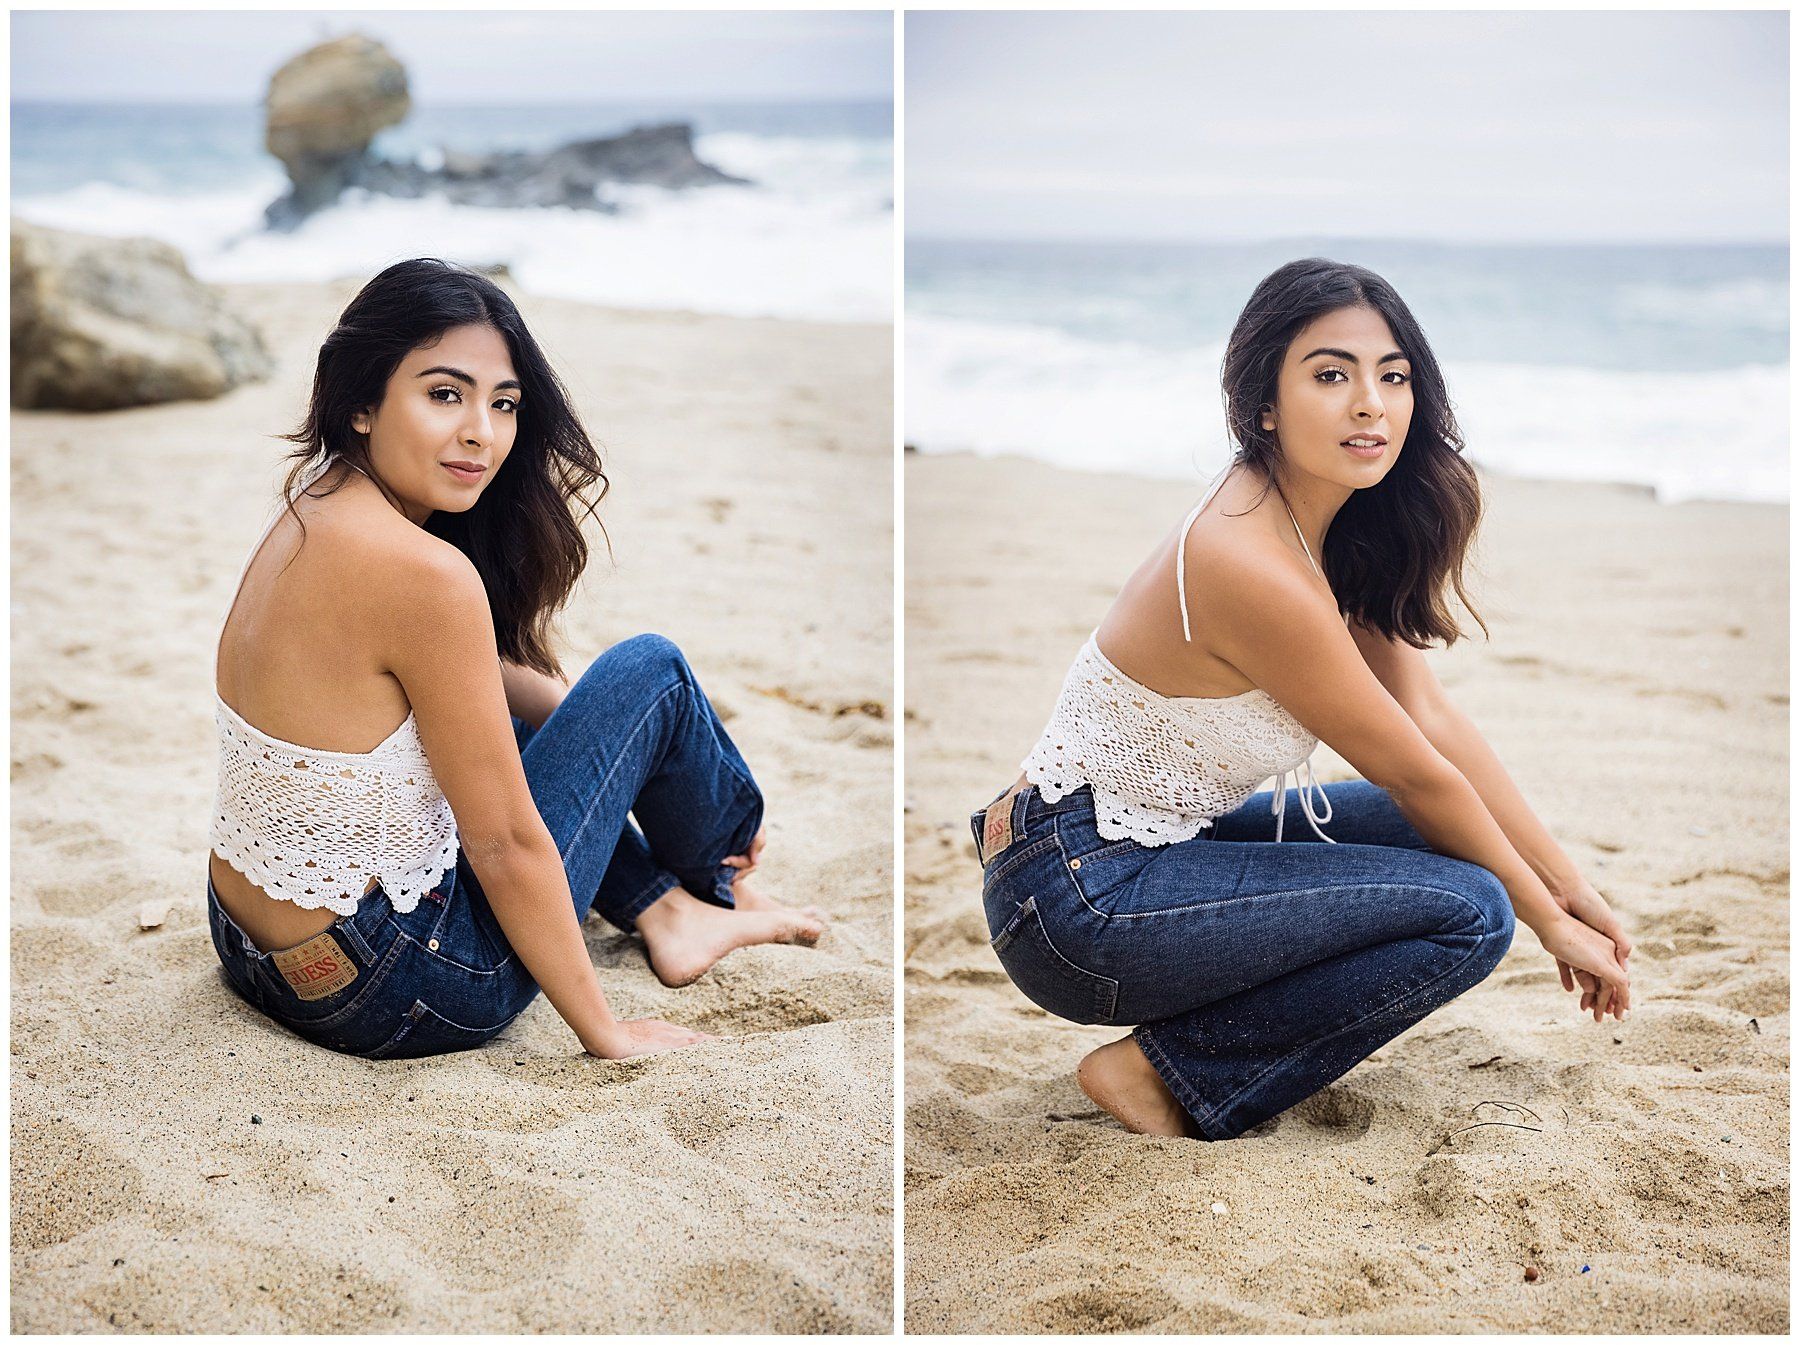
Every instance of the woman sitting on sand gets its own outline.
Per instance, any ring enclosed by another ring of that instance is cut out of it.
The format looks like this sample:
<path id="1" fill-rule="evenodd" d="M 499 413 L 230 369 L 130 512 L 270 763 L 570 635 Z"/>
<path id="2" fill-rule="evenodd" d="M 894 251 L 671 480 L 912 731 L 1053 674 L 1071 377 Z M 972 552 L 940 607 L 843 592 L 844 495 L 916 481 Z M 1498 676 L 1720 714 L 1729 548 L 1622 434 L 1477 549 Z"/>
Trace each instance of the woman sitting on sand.
<path id="1" fill-rule="evenodd" d="M 548 627 L 584 569 L 588 553 L 571 503 L 606 477 L 562 386 L 508 296 L 487 278 L 430 258 L 392 265 L 361 289 L 323 345 L 284 500 L 248 558 L 221 631 L 215 676 L 221 771 L 212 819 L 208 895 L 212 938 L 229 984 L 255 1008 L 312 1042 L 369 1058 L 422 1056 L 478 1046 L 502 1030 L 542 989 L 589 1053 L 611 1059 L 689 1045 L 706 1035 L 657 1020 L 620 1020 L 608 1009 L 580 925 L 589 908 L 643 938 L 652 969 L 666 985 L 688 984 L 730 950 L 759 942 L 815 942 L 823 929 L 814 913 L 781 909 L 741 882 L 762 849 L 762 795 L 679 650 L 662 636 L 640 635 L 602 653 L 571 686 L 548 645 Z"/>
<path id="2" fill-rule="evenodd" d="M 984 900 L 995 952 L 1017 987 L 1047 1011 L 1083 1024 L 1136 1024 L 1132 1034 L 1087 1054 L 1076 1071 L 1083 1090 L 1131 1131 L 1226 1140 L 1304 1099 L 1494 970 L 1520 921 L 1531 928 L 1596 1021 L 1629 1012 L 1628 940 L 1608 907 L 1538 821 L 1474 725 L 1449 702 L 1421 650 L 1460 638 L 1444 590 L 1465 600 L 1460 571 L 1481 512 L 1476 475 L 1464 458 L 1439 367 L 1414 317 L 1389 284 L 1367 269 L 1310 258 L 1283 266 L 1259 284 L 1231 334 L 1222 369 L 1229 427 L 1240 450 L 1194 508 L 1128 581 L 1070 669 L 1048 726 L 1014 785 L 971 819 L 984 874 Z M 1319 787 L 1309 757 L 1321 737 L 1364 777 Z"/>

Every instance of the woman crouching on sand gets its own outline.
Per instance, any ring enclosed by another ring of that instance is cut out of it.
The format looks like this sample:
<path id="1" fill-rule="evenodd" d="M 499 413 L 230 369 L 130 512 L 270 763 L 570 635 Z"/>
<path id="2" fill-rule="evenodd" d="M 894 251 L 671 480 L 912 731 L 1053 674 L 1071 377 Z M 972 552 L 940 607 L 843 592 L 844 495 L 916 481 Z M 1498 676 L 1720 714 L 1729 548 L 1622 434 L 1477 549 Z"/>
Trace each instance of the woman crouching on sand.
<path id="1" fill-rule="evenodd" d="M 1087 1055 L 1077 1070 L 1083 1090 L 1131 1131 L 1227 1140 L 1304 1099 L 1494 970 L 1520 921 L 1532 930 L 1596 1021 L 1629 1013 L 1628 940 L 1613 914 L 1540 823 L 1472 723 L 1449 702 L 1421 650 L 1461 636 L 1445 599 L 1447 586 L 1468 606 L 1460 572 L 1481 511 L 1476 475 L 1465 460 L 1439 368 L 1417 322 L 1389 284 L 1363 268 L 1310 258 L 1283 266 L 1260 283 L 1234 328 L 1222 365 L 1229 426 L 1239 453 L 1127 583 L 1069 670 L 1048 726 L 1013 786 L 973 817 L 993 947 L 1015 985 L 1045 1010 L 1082 1024 L 1136 1024 L 1132 1034 Z M 1319 787 L 1309 765 L 1322 738 L 1364 777 Z"/>
<path id="2" fill-rule="evenodd" d="M 610 1059 L 691 1045 L 706 1035 L 657 1020 L 622 1021 L 609 1010 L 580 931 L 589 908 L 643 938 L 652 969 L 666 985 L 688 984 L 733 948 L 775 941 L 814 943 L 823 929 L 815 913 L 786 910 L 749 892 L 742 880 L 762 846 L 763 797 L 679 650 L 659 635 L 633 637 L 600 654 L 571 686 L 547 643 L 550 624 L 584 569 L 588 552 L 571 503 L 607 478 L 560 382 L 508 296 L 486 277 L 429 258 L 388 267 L 355 297 L 320 350 L 309 408 L 280 508 L 247 559 L 221 629 L 215 677 L 221 767 L 211 829 L 208 894 L 212 938 L 230 986 L 259 1011 L 319 1046 L 368 1057 L 415 1057 L 475 1047 L 497 1034 L 542 990 L 588 1052 Z"/>

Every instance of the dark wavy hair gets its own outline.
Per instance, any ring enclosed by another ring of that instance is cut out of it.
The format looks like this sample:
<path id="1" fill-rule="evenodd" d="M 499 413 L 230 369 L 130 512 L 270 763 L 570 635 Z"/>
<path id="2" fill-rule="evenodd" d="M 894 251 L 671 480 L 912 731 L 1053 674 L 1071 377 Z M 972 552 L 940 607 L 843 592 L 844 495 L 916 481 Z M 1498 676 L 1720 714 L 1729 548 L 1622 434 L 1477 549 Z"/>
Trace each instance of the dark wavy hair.
<path id="1" fill-rule="evenodd" d="M 1266 488 L 1280 489 L 1274 469 L 1282 457 L 1277 433 L 1261 429 L 1260 409 L 1275 404 L 1279 371 L 1291 343 L 1308 323 L 1328 313 L 1356 306 L 1372 308 L 1384 318 L 1411 365 L 1414 409 L 1402 452 L 1380 484 L 1354 491 L 1337 513 L 1324 540 L 1322 563 L 1341 612 L 1364 626 L 1420 649 L 1437 639 L 1447 647 L 1463 635 L 1447 602 L 1450 588 L 1487 635 L 1488 631 L 1464 589 L 1463 566 L 1483 511 L 1477 477 L 1467 460 L 1439 365 L 1418 322 L 1388 281 L 1365 267 L 1309 257 L 1282 265 L 1259 283 L 1234 326 L 1223 360 L 1222 381 L 1228 429 L 1242 458 L 1261 472 Z"/>
<path id="2" fill-rule="evenodd" d="M 362 287 L 320 347 L 307 413 L 298 431 L 278 437 L 298 444 L 282 492 L 291 513 L 301 479 L 341 458 L 368 474 L 392 501 L 396 497 L 375 474 L 366 437 L 351 427 L 353 413 L 380 406 L 391 375 L 410 351 L 433 343 L 452 327 L 485 324 L 504 338 L 522 388 L 514 443 L 507 459 L 473 506 L 464 512 L 434 511 L 424 526 L 468 555 L 486 587 L 500 657 L 547 674 L 563 675 L 549 638 L 554 617 L 564 607 L 589 558 L 576 504 L 591 517 L 609 487 L 598 452 L 575 414 L 569 396 L 508 295 L 487 276 L 435 258 L 419 258 L 391 264 Z M 591 501 L 584 494 L 598 482 Z"/>

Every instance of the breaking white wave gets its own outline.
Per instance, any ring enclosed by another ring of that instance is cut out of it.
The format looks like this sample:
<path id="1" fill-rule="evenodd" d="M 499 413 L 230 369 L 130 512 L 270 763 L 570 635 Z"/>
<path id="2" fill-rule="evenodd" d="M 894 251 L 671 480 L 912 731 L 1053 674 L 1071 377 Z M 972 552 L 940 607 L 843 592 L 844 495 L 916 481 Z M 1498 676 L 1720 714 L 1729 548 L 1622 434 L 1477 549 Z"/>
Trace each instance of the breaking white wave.
<path id="1" fill-rule="evenodd" d="M 1178 351 L 1088 340 L 1051 328 L 912 314 L 906 324 L 905 439 L 922 452 L 967 451 L 983 455 L 1016 454 L 1066 467 L 1194 480 L 1215 470 L 1230 455 L 1218 385 L 1222 346 Z M 1786 502 L 1788 498 L 1788 376 L 1784 365 L 1756 365 L 1703 371 L 1625 371 L 1465 362 L 1446 366 L 1453 401 L 1471 458 L 1488 469 L 1528 477 L 1633 483 L 1650 487 L 1665 503 L 1698 498 Z"/>
<path id="2" fill-rule="evenodd" d="M 110 236 L 152 236 L 180 248 L 197 277 L 214 282 L 315 281 L 367 276 L 403 256 L 435 255 L 468 263 L 505 263 L 527 292 L 618 306 L 831 321 L 891 322 L 894 308 L 890 141 L 718 134 L 699 138 L 700 156 L 758 185 L 670 191 L 635 187 L 610 194 L 625 207 L 617 216 L 569 209 L 508 210 L 455 206 L 435 197 L 413 201 L 355 193 L 286 235 L 263 230 L 262 209 L 285 189 L 286 178 L 272 166 L 250 175 L 228 191 L 195 192 L 90 181 L 72 189 L 15 199 L 14 213 L 35 223 Z"/>

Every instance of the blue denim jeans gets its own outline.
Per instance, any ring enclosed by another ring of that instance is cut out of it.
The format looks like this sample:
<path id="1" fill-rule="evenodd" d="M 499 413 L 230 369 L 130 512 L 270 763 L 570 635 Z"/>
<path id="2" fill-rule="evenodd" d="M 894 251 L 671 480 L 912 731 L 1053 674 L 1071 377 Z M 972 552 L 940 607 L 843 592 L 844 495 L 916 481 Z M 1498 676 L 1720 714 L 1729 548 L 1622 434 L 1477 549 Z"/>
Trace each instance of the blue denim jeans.
<path id="1" fill-rule="evenodd" d="M 999 803 L 1008 813 L 989 827 L 984 808 L 970 818 L 979 851 L 988 837 L 994 852 L 982 854 L 984 903 L 994 951 L 1014 984 L 1039 1007 L 1080 1024 L 1133 1024 L 1135 1041 L 1206 1139 L 1229 1139 L 1315 1093 L 1410 1026 L 1489 975 L 1510 945 L 1515 920 L 1505 888 L 1489 870 L 1431 851 L 1383 790 L 1359 780 L 1327 785 L 1334 845 L 1289 833 L 1274 844 L 1273 792 L 1261 792 L 1190 841 L 1154 847 L 1100 837 L 1088 788 L 1049 804 L 1030 786 Z M 1283 807 L 1298 816 L 1298 790 L 1289 790 Z"/>
<path id="2" fill-rule="evenodd" d="M 746 851 L 762 820 L 763 797 L 677 646 L 661 636 L 644 635 L 620 643 L 595 659 L 540 728 L 512 721 L 531 795 L 562 857 L 578 919 L 593 909 L 627 932 L 640 912 L 677 884 L 702 899 L 730 908 L 733 869 L 721 860 Z M 477 877 L 461 855 L 413 910 L 399 914 L 379 885 L 316 939 L 301 945 L 310 966 L 328 969 L 304 998 L 281 972 L 282 950 L 260 951 L 226 913 L 208 877 L 211 934 L 227 983 L 252 1006 L 317 1045 L 372 1058 L 424 1056 L 479 1046 L 504 1029 L 540 991 L 511 949 Z M 344 982 L 322 995 L 318 987 Z"/>

